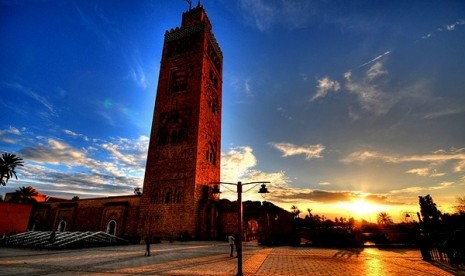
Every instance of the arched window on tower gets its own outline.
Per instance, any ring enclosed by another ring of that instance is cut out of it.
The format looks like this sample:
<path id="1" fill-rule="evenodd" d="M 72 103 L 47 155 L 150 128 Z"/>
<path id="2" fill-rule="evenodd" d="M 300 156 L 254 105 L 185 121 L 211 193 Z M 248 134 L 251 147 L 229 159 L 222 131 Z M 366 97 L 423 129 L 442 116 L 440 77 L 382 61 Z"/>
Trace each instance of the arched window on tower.
<path id="1" fill-rule="evenodd" d="M 170 113 L 161 114 L 160 119 L 160 124 L 161 126 L 158 132 L 158 137 L 157 137 L 159 145 L 175 144 L 180 143 L 187 141 L 188 137 L 188 126 L 187 121 L 184 116 L 180 116 L 179 112 L 175 111 Z"/>
<path id="2" fill-rule="evenodd" d="M 209 142 L 207 146 L 206 155 L 206 160 L 207 160 L 214 165 L 216 165 L 216 150 L 213 143 L 211 142 Z"/>
<path id="3" fill-rule="evenodd" d="M 173 93 L 177 93 L 186 91 L 188 87 L 188 77 L 187 70 L 176 70 L 171 73 L 171 92 Z"/>
<path id="4" fill-rule="evenodd" d="M 218 105 L 218 98 L 215 92 L 213 91 L 209 93 L 208 98 L 208 107 L 213 114 L 215 114 L 217 113 L 219 108 Z"/>
<path id="5" fill-rule="evenodd" d="M 164 195 L 164 203 L 167 204 L 171 203 L 171 190 L 167 189 L 166 188 Z"/>
<path id="6" fill-rule="evenodd" d="M 156 203 L 154 204 L 158 203 L 159 194 L 158 191 L 154 191 L 152 194 L 151 199 L 151 203 Z"/>
<path id="7" fill-rule="evenodd" d="M 177 143 L 178 141 L 178 132 L 177 130 L 173 130 L 171 133 L 171 142 L 173 143 Z"/>
<path id="8" fill-rule="evenodd" d="M 181 188 L 178 188 L 175 193 L 175 203 L 182 203 L 183 201 L 183 193 Z"/>

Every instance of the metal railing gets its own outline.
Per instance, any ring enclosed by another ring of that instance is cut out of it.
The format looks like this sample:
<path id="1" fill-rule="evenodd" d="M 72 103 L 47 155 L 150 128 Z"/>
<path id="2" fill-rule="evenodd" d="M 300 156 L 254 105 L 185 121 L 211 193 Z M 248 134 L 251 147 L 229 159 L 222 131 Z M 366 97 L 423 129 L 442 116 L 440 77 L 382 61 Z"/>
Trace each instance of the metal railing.
<path id="1" fill-rule="evenodd" d="M 52 231 L 31 231 L 10 236 L 4 241 L 4 245 L 10 247 L 18 247 L 38 249 L 65 249 L 102 246 L 121 245 L 129 243 L 128 241 L 101 231 L 97 232 L 88 231 L 84 232 L 56 232 L 53 237 Z"/>

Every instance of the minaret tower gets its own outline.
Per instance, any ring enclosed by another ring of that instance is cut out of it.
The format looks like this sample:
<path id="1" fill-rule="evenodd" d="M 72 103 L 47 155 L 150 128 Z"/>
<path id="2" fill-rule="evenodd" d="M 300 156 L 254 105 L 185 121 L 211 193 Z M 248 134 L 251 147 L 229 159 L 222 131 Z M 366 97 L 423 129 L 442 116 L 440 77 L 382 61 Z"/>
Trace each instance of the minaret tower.
<path id="1" fill-rule="evenodd" d="M 221 116 L 222 86 L 222 52 L 212 32 L 212 27 L 203 6 L 199 2 L 197 6 L 182 14 L 182 25 L 166 32 L 164 42 L 147 161 L 140 208 L 139 232 L 142 236 L 148 234 L 162 238 L 177 237 L 182 232 L 196 238 L 210 238 L 216 236 L 215 225 L 216 212 L 214 203 L 217 198 L 211 193 L 212 182 L 220 182 Z"/>

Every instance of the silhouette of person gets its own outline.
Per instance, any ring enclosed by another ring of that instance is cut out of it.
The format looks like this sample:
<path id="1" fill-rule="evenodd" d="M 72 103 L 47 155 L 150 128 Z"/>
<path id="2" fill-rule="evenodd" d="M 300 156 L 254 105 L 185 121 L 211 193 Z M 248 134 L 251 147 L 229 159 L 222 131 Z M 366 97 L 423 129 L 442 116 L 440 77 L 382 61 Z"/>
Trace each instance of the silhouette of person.
<path id="1" fill-rule="evenodd" d="M 144 256 L 150 256 L 150 252 L 151 236 L 149 235 L 148 234 L 145 238 L 146 250 Z"/>
<path id="2" fill-rule="evenodd" d="M 56 232 L 54 231 L 53 230 L 50 234 L 49 241 L 50 243 L 54 243 L 56 238 Z"/>
<path id="3" fill-rule="evenodd" d="M 228 242 L 230 246 L 230 257 L 233 257 L 233 253 L 234 249 L 235 239 L 233 235 L 231 233 L 228 237 Z"/>

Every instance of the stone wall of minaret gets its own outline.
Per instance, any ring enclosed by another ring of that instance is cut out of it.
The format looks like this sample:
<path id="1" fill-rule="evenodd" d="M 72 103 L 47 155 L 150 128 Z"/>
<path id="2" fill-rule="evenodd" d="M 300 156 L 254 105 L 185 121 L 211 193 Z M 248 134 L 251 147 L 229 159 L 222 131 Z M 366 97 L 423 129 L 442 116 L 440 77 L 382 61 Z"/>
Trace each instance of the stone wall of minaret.
<path id="1" fill-rule="evenodd" d="M 139 233 L 143 236 L 148 234 L 161 237 L 177 237 L 182 232 L 187 232 L 190 236 L 198 238 L 212 238 L 216 236 L 215 205 L 216 198 L 211 194 L 212 183 L 220 180 L 222 72 L 222 52 L 212 32 L 212 27 L 203 6 L 199 5 L 182 14 L 182 26 L 166 31 L 161 62 L 146 168 L 143 190 L 140 206 Z"/>

